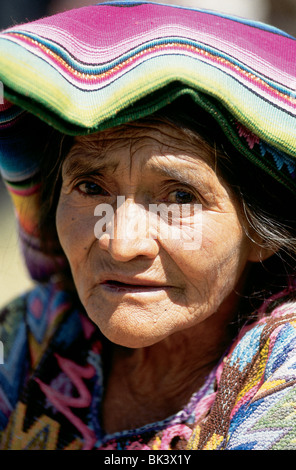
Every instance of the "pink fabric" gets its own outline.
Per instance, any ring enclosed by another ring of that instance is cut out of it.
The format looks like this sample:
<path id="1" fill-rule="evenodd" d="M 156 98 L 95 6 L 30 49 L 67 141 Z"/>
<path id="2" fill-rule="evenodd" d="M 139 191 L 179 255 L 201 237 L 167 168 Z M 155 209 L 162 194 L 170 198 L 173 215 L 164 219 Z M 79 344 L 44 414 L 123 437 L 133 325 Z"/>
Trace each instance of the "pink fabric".
<path id="1" fill-rule="evenodd" d="M 153 20 L 153 27 L 157 30 L 164 27 L 170 36 L 175 30 L 175 24 L 181 22 L 184 29 L 190 29 L 190 36 L 194 35 L 197 28 L 197 18 L 198 22 L 198 33 L 204 42 L 214 48 L 217 34 L 225 38 L 225 51 L 233 55 L 244 63 L 250 63 L 256 68 L 256 55 L 261 56 L 263 51 L 266 62 L 265 66 L 269 76 L 287 84 L 286 79 L 285 69 L 289 68 L 291 74 L 296 74 L 296 63 L 294 54 L 295 46 L 295 40 L 281 35 L 281 41 L 274 41 L 274 33 L 263 30 L 259 30 L 251 25 L 244 24 L 211 14 L 197 13 L 193 18 L 192 11 L 182 8 L 168 12 L 165 6 L 159 6 L 159 17 Z M 132 29 L 134 37 L 138 35 L 145 37 L 149 29 L 148 39 L 152 39 L 155 35 L 150 33 L 151 21 L 149 17 L 149 12 L 154 5 L 144 4 L 136 8 L 141 10 L 141 21 L 131 22 L 129 8 L 125 9 L 114 7 L 111 14 L 105 15 L 104 9 L 109 7 L 100 6 L 97 10 L 93 6 L 81 8 L 39 20 L 33 23 L 33 30 L 30 24 L 22 26 L 22 30 L 38 32 L 42 36 L 42 25 L 49 25 L 53 31 L 51 39 L 65 41 L 68 50 L 74 47 L 75 55 L 82 59 L 87 56 L 89 61 L 87 46 L 84 51 L 84 44 L 106 48 L 106 58 L 113 59 L 124 49 L 130 49 L 136 43 L 132 40 L 126 41 L 126 30 Z M 79 43 L 70 45 L 68 40 L 67 31 L 74 32 Z M 99 14 L 103 23 L 103 30 L 107 33 L 102 35 L 96 26 L 98 19 Z M 274 65 L 284 72 L 282 76 L 272 76 Z M 248 59 L 245 50 L 246 40 L 251 51 Z M 113 34 L 115 24 L 120 24 L 120 28 L 116 28 L 116 35 Z M 261 60 L 257 67 L 262 70 Z M 168 26 L 168 15 L 170 15 L 170 25 Z M 233 50 L 233 41 L 236 45 L 236 50 Z M 85 21 L 89 27 L 85 28 Z M 47 29 L 47 36 L 51 37 Z M 286 52 L 282 54 L 283 47 Z"/>

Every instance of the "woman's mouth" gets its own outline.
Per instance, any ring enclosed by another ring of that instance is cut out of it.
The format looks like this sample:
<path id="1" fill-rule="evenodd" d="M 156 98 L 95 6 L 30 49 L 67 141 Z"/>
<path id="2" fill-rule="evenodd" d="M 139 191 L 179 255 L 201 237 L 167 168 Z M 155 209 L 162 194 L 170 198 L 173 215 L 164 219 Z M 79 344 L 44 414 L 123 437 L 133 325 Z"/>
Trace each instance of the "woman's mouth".
<path id="1" fill-rule="evenodd" d="M 142 281 L 142 282 L 136 281 L 138 282 L 126 282 L 115 280 L 110 279 L 105 281 L 100 284 L 106 290 L 116 293 L 152 293 L 170 289 L 170 286 L 158 284 L 153 284 L 149 282 L 146 283 Z"/>

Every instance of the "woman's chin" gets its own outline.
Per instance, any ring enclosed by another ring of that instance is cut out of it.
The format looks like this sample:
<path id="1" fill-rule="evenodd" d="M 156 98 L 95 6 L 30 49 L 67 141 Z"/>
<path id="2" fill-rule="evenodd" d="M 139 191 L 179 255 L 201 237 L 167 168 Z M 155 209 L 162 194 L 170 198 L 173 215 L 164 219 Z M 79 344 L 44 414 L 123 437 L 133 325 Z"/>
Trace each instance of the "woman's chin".
<path id="1" fill-rule="evenodd" d="M 170 335 L 176 330 L 179 313 L 169 300 L 167 296 L 159 302 L 140 302 L 136 299 L 126 298 L 117 303 L 106 302 L 98 301 L 98 296 L 93 296 L 83 303 L 84 307 L 89 317 L 97 326 L 103 335 L 112 342 L 119 345 L 130 348 L 138 348 L 150 346 L 160 341 Z M 170 311 L 170 315 L 166 314 Z"/>
<path id="2" fill-rule="evenodd" d="M 105 309 L 104 317 L 89 313 L 89 316 L 99 329 L 104 336 L 113 343 L 128 348 L 139 348 L 151 346 L 156 343 L 162 340 L 173 333 L 168 325 L 164 325 L 162 321 L 153 316 L 149 317 L 142 310 L 138 313 L 136 309 L 131 308 L 128 313 L 126 312 L 117 311 L 113 312 L 108 315 Z"/>
<path id="3" fill-rule="evenodd" d="M 100 328 L 100 330 L 105 337 L 114 344 L 127 348 L 133 349 L 137 349 L 152 346 L 163 339 L 163 337 L 159 337 L 154 335 L 152 331 L 150 334 L 138 334 L 134 331 L 127 330 L 123 331 L 117 328 L 110 328 L 104 329 Z"/>

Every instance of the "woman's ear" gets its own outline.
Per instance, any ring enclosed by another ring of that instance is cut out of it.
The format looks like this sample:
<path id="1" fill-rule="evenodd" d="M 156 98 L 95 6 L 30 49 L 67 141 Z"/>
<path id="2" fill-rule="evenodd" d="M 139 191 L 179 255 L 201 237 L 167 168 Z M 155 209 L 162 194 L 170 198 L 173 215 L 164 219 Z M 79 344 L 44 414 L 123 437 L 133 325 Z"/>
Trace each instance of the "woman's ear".
<path id="1" fill-rule="evenodd" d="M 258 262 L 262 262 L 266 260 L 272 256 L 278 251 L 279 251 L 279 248 L 267 246 L 267 244 L 260 235 L 256 233 L 252 233 L 252 234 L 253 235 L 249 236 L 251 245 L 250 248 L 248 260 L 255 263 Z"/>
<path id="2" fill-rule="evenodd" d="M 262 262 L 266 260 L 275 254 L 278 250 L 276 249 L 266 248 L 263 246 L 258 245 L 254 243 L 253 242 L 253 246 L 252 246 L 250 251 L 249 258 L 248 258 L 250 262 Z"/>

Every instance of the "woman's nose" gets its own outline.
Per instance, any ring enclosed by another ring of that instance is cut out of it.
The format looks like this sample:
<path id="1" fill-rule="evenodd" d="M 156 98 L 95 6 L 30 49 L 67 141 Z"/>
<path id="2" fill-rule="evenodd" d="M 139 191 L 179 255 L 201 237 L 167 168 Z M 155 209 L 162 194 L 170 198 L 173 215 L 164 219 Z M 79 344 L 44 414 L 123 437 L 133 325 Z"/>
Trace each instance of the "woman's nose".
<path id="1" fill-rule="evenodd" d="M 159 245 L 157 240 L 153 238 L 150 232 L 149 221 L 149 217 L 146 209 L 142 206 L 130 200 L 125 200 L 119 205 L 114 213 L 112 230 L 100 237 L 99 241 L 99 245 L 101 249 L 108 251 L 113 258 L 118 261 L 125 262 L 139 256 L 144 256 L 151 259 L 155 258 L 159 251 Z"/>

